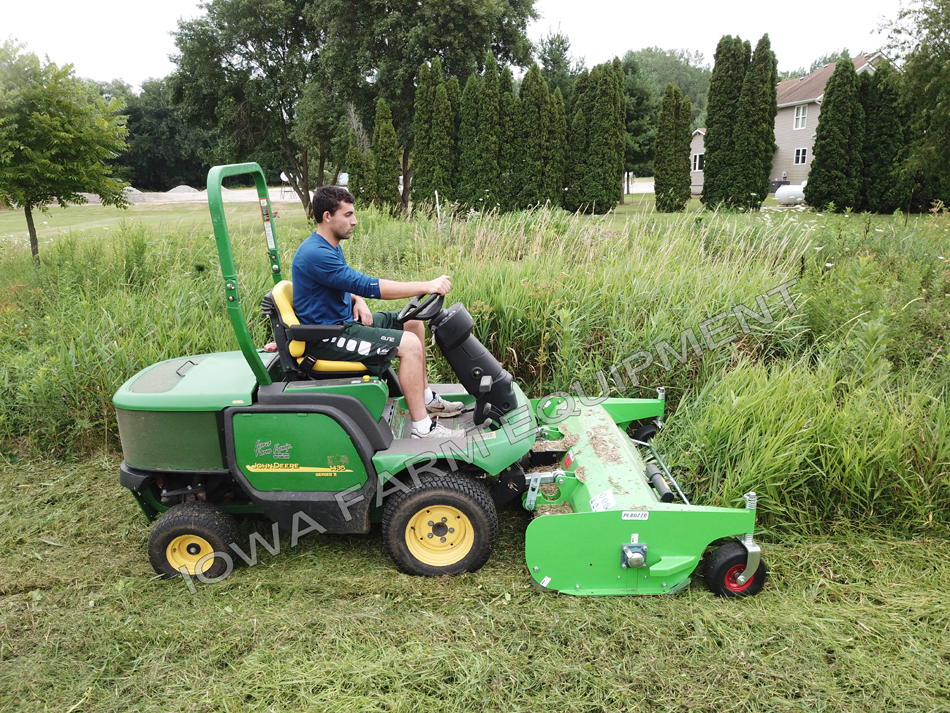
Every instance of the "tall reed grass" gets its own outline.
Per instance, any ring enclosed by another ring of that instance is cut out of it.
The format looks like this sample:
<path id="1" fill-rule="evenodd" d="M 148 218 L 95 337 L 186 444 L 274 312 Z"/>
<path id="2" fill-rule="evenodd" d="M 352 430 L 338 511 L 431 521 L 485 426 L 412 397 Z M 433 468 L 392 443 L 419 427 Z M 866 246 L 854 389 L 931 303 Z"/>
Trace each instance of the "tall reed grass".
<path id="1" fill-rule="evenodd" d="M 749 215 L 634 215 L 624 225 L 545 209 L 521 213 L 400 221 L 375 211 L 363 211 L 354 238 L 345 245 L 349 262 L 366 273 L 397 279 L 427 279 L 443 273 L 453 276 L 452 299 L 464 301 L 475 318 L 477 335 L 533 396 L 570 389 L 577 381 L 587 394 L 646 395 L 657 385 L 667 385 L 671 417 L 664 444 L 701 500 L 730 503 L 748 488 L 763 492 L 762 510 L 768 527 L 814 528 L 835 518 L 874 518 L 918 528 L 947 521 L 946 389 L 950 383 L 947 342 L 950 319 L 950 232 L 942 215 L 916 219 L 906 228 L 896 219 L 792 212 Z M 19 248 L 0 251 L 0 445 L 7 453 L 77 455 L 118 447 L 111 396 L 121 383 L 151 363 L 172 357 L 237 348 L 225 312 L 217 255 L 210 235 L 189 230 L 161 235 L 137 222 L 122 222 L 104 238 L 66 236 L 49 246 L 39 267 Z M 231 230 L 245 308 L 254 338 L 263 345 L 271 335 L 256 305 L 271 283 L 260 229 L 247 226 Z M 309 231 L 299 228 L 278 233 L 287 277 L 293 252 Z M 713 350 L 705 342 L 702 327 L 714 317 L 735 339 Z M 739 324 L 733 310 L 741 305 L 757 312 L 768 293 L 772 321 Z M 654 354 L 654 363 L 630 383 L 622 362 L 640 351 Z M 450 378 L 447 364 L 434 354 L 430 378 Z M 696 338 L 700 347 L 677 356 L 687 332 Z M 773 291 L 790 283 L 791 308 Z"/>

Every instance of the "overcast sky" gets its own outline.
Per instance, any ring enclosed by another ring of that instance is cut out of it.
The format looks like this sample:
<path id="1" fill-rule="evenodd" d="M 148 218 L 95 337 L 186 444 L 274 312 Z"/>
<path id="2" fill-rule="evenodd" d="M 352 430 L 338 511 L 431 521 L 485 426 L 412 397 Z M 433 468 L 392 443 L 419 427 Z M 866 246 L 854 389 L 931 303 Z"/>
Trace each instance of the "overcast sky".
<path id="1" fill-rule="evenodd" d="M 529 27 L 529 34 L 534 41 L 558 29 L 570 38 L 573 55 L 584 58 L 588 67 L 634 49 L 652 46 L 700 51 L 711 66 L 716 43 L 723 34 L 733 34 L 755 43 L 767 31 L 781 71 L 808 67 L 817 57 L 846 47 L 854 54 L 879 48 L 885 37 L 875 32 L 882 21 L 895 19 L 901 0 L 865 0 L 861 4 L 839 0 L 801 0 L 791 3 L 733 0 L 725 2 L 691 0 L 635 2 L 616 0 L 535 0 L 540 19 Z M 179 18 L 191 18 L 201 13 L 196 0 L 157 0 L 150 2 L 119 0 L 46 0 L 35 6 L 24 0 L 7 2 L 0 18 L 0 38 L 13 37 L 27 44 L 28 50 L 59 64 L 73 63 L 77 75 L 97 80 L 122 79 L 137 88 L 145 78 L 167 76 L 175 67 L 167 58 L 175 49 L 170 33 L 176 29 Z"/>

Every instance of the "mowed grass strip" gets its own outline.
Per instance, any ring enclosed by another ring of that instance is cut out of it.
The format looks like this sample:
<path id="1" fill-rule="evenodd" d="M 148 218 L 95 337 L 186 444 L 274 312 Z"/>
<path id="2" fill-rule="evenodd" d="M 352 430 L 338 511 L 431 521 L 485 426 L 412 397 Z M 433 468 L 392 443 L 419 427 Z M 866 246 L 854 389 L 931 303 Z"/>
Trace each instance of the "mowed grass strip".
<path id="1" fill-rule="evenodd" d="M 496 552 L 481 572 L 456 578 L 424 579 L 401 575 L 385 555 L 378 531 L 362 537 L 312 536 L 292 548 L 285 535 L 279 556 L 260 553 L 260 562 L 190 596 L 183 582 L 155 579 L 146 557 L 147 526 L 132 498 L 117 486 L 118 460 L 104 458 L 82 463 L 40 462 L 0 467 L 0 546 L 5 555 L 0 577 L 0 711 L 418 711 L 422 710 L 577 711 L 667 710 L 672 711 L 950 711 L 950 613 L 945 588 L 950 576 L 950 545 L 945 538 L 902 537 L 843 523 L 826 535 L 764 542 L 771 575 L 767 588 L 752 600 L 722 600 L 711 595 L 697 578 L 688 589 L 667 597 L 576 598 L 541 592 L 532 587 L 522 559 L 527 515 L 518 509 L 504 509 Z M 271 534 L 265 520 L 250 520 L 244 530 Z"/>

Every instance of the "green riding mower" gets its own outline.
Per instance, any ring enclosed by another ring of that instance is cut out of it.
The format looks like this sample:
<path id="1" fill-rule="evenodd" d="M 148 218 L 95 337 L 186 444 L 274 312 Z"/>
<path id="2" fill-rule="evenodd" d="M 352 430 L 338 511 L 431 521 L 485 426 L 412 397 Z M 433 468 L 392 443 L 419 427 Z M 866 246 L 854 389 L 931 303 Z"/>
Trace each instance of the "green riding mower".
<path id="1" fill-rule="evenodd" d="M 760 592 L 767 574 L 754 538 L 755 493 L 746 494 L 744 509 L 692 506 L 649 440 L 664 420 L 664 390 L 654 399 L 607 399 L 597 403 L 563 394 L 531 400 L 473 334 L 473 320 L 461 302 L 444 308 L 441 296 L 415 297 L 399 318 L 425 320 L 459 384 L 432 386 L 444 399 L 462 402 L 464 410 L 444 423 L 466 434 L 456 439 L 410 439 L 411 420 L 392 370 L 375 377 L 362 362 L 315 362 L 304 355 L 307 341 L 338 337 L 343 327 L 300 325 L 294 313 L 292 284 L 284 280 L 264 175 L 256 163 L 214 167 L 208 176 L 208 195 L 228 311 L 240 351 L 180 357 L 149 366 L 125 383 L 114 397 L 124 457 L 119 480 L 134 496 L 152 527 L 147 550 L 157 573 L 213 581 L 230 573 L 237 552 L 243 555 L 235 515 L 263 514 L 296 540 L 306 533 L 368 533 L 373 523 L 381 523 L 384 544 L 400 571 L 416 575 L 436 576 L 478 570 L 493 552 L 500 506 L 516 502 L 535 515 L 526 529 L 526 565 L 538 587 L 575 595 L 660 594 L 684 588 L 710 544 L 725 541 L 705 557 L 704 576 L 711 591 L 722 596 L 746 596 Z M 266 353 L 253 345 L 242 303 L 221 196 L 223 178 L 252 175 L 259 196 L 267 254 L 274 285 L 261 304 L 273 327 L 277 353 Z"/>

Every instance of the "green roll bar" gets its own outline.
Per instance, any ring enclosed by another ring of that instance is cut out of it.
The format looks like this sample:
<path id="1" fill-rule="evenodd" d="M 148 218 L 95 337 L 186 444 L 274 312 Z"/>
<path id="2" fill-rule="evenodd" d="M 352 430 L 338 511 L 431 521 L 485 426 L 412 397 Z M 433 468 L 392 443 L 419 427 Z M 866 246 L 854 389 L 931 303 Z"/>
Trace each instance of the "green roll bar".
<path id="1" fill-rule="evenodd" d="M 268 190 L 263 172 L 256 162 L 213 167 L 209 172 L 207 182 L 207 193 L 213 228 L 225 289 L 229 319 L 241 350 L 260 385 L 270 385 L 272 380 L 251 338 L 246 319 L 241 306 L 240 293 L 222 198 L 222 183 L 224 178 L 241 175 L 252 175 L 257 190 L 262 217 L 267 250 L 274 284 L 280 282 L 283 278 L 273 222 Z"/>

